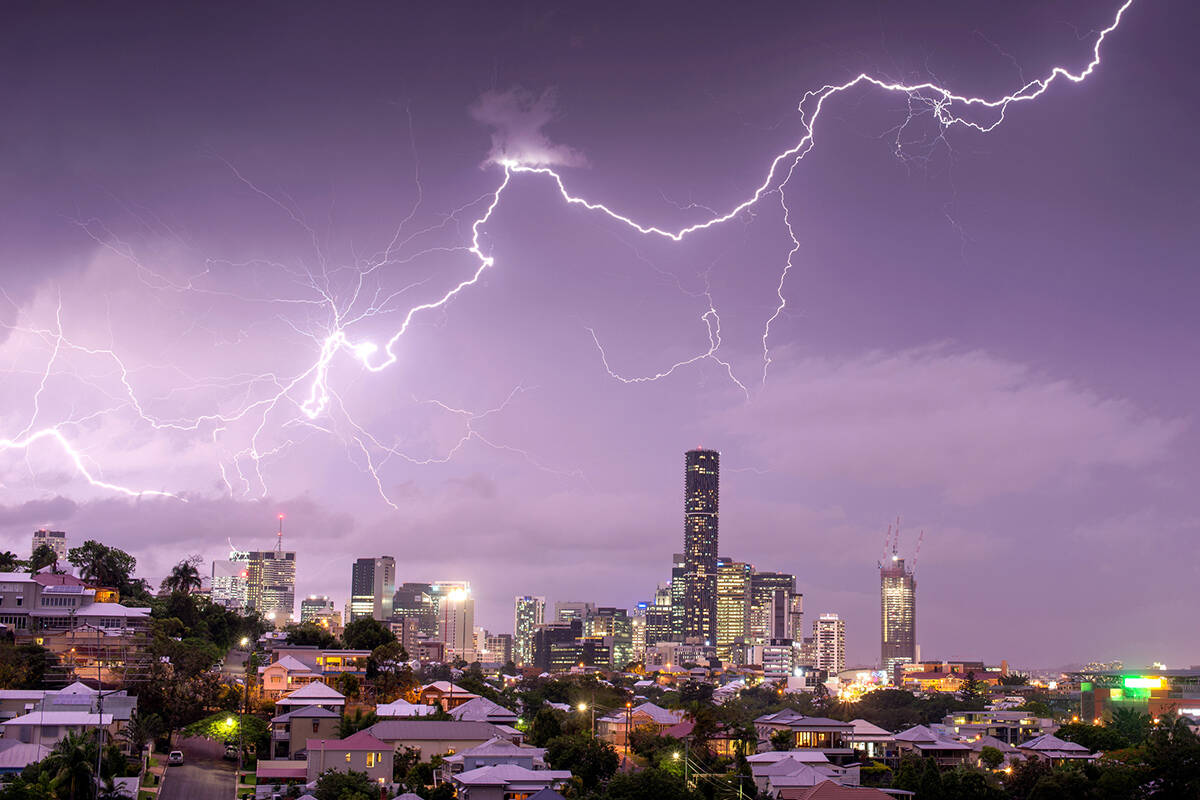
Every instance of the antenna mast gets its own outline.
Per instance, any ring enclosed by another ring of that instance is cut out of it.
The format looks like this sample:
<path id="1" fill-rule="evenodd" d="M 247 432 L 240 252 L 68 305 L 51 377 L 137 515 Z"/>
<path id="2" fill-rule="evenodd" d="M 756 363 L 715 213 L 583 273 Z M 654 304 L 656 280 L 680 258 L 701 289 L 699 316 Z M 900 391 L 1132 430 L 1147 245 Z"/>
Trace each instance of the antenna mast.
<path id="1" fill-rule="evenodd" d="M 275 555 L 280 556 L 282 552 L 282 544 L 283 526 L 284 514 L 280 513 L 278 516 L 278 523 L 277 542 L 275 550 Z"/>

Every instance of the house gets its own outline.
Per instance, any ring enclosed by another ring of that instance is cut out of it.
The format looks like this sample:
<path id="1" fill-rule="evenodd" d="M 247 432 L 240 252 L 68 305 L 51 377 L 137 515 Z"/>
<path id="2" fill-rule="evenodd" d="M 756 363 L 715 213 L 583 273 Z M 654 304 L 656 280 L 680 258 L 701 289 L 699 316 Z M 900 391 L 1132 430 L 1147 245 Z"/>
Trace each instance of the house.
<path id="1" fill-rule="evenodd" d="M 389 744 L 378 739 L 367 731 L 360 731 L 344 739 L 312 739 L 308 741 L 308 749 L 306 777 L 309 782 L 313 782 L 324 772 L 330 769 L 341 772 L 365 772 L 372 781 L 387 783 L 392 782 L 394 750 Z"/>
<path id="2" fill-rule="evenodd" d="M 513 798 L 526 797 L 544 789 L 560 789 L 573 777 L 571 771 L 549 770 L 532 770 L 511 764 L 480 767 L 454 775 L 451 780 L 459 800 L 509 800 Z"/>
<path id="3" fill-rule="evenodd" d="M 743 740 L 741 731 L 729 727 L 725 725 L 718 725 L 706 741 L 707 748 L 717 757 L 732 758 L 739 754 L 745 755 L 750 752 L 754 752 L 757 742 Z M 695 725 L 691 720 L 685 720 L 662 731 L 661 735 L 675 738 L 684 741 L 694 742 L 693 733 Z"/>
<path id="4" fill-rule="evenodd" d="M 842 786 L 830 781 L 826 781 L 815 786 L 786 792 L 780 795 L 781 800 L 893 800 L 898 796 L 906 796 L 911 797 L 914 793 L 900 790 L 890 790 L 886 792 L 879 789 L 857 786 Z"/>
<path id="5" fill-rule="evenodd" d="M 951 767 L 966 764 L 971 754 L 971 748 L 963 742 L 954 740 L 943 734 L 922 725 L 918 725 L 896 734 L 894 738 L 900 755 L 910 754 L 920 757 L 931 757 L 942 767 Z"/>
<path id="6" fill-rule="evenodd" d="M 972 752 L 969 760 L 977 766 L 981 766 L 981 758 L 983 747 L 991 747 L 1001 752 L 1004 757 L 1004 763 L 1010 764 L 1025 760 L 1025 756 L 1018 751 L 1016 747 L 1002 740 L 989 736 L 983 736 L 967 742 Z"/>
<path id="7" fill-rule="evenodd" d="M 443 769 L 443 779 L 448 781 L 453 775 L 486 766 L 509 764 L 523 767 L 530 770 L 545 769 L 545 749 L 516 744 L 504 738 L 496 737 L 480 745 L 459 752 L 445 758 Z"/>
<path id="8" fill-rule="evenodd" d="M 1056 766 L 1069 762 L 1082 762 L 1093 761 L 1100 757 L 1098 753 L 1092 753 L 1085 747 L 1076 743 L 1063 740 L 1051 734 L 1046 734 L 1017 746 L 1017 750 L 1028 758 L 1046 761 Z"/>
<path id="9" fill-rule="evenodd" d="M 276 700 L 276 710 L 282 713 L 286 713 L 310 706 L 317 706 L 341 714 L 345 705 L 345 696 L 325 684 L 318 681 L 314 681 Z"/>
<path id="10" fill-rule="evenodd" d="M 637 706 L 618 710 L 596 719 L 596 736 L 616 747 L 626 747 L 629 734 L 637 729 L 648 729 L 661 736 L 663 731 L 683 721 L 685 714 L 680 710 L 667 710 L 649 701 Z"/>
<path id="11" fill-rule="evenodd" d="M 320 675 L 309 665 L 291 656 L 285 656 L 270 664 L 258 668 L 260 684 L 263 695 L 269 698 L 276 698 L 320 679 Z"/>
<path id="12" fill-rule="evenodd" d="M 452 708 L 449 712 L 451 717 L 456 720 L 488 722 L 492 724 L 513 726 L 517 724 L 518 714 L 486 698 L 480 696 L 474 698 Z"/>
<path id="13" fill-rule="evenodd" d="M 87 711 L 45 711 L 39 710 L 0 723 L 3 732 L 1 737 L 29 744 L 38 744 L 51 747 L 71 733 L 79 733 L 104 728 L 107 738 L 115 737 L 118 730 L 111 713 L 100 714 Z"/>
<path id="14" fill-rule="evenodd" d="M 1058 726 L 1051 719 L 1038 717 L 1027 712 L 1016 710 L 976 710 L 974 711 L 960 711 L 946 716 L 941 723 L 943 728 L 965 739 L 986 736 L 997 738 L 1011 745 L 1017 745 L 1023 742 L 1057 730 Z"/>
<path id="15" fill-rule="evenodd" d="M 419 753 L 421 761 L 428 762 L 436 755 L 452 755 L 478 746 L 495 738 L 501 738 L 519 744 L 520 734 L 512 735 L 497 726 L 482 722 L 431 720 L 411 720 L 397 719 L 378 722 L 367 729 L 375 737 L 386 742 L 394 750 L 410 747 Z"/>
<path id="16" fill-rule="evenodd" d="M 51 753 L 51 748 L 41 744 L 27 744 L 15 739 L 0 739 L 0 775 L 18 774 L 30 764 L 39 762 Z"/>
<path id="17" fill-rule="evenodd" d="M 841 785 L 858 785 L 860 778 L 858 764 L 842 766 L 830 762 L 823 752 L 813 749 L 806 750 L 773 751 L 751 755 L 747 759 L 757 791 L 773 798 L 779 798 L 789 795 L 793 790 L 815 786 L 828 780 Z"/>
<path id="18" fill-rule="evenodd" d="M 873 759 L 883 759 L 894 749 L 895 743 L 893 734 L 863 719 L 856 719 L 849 722 L 853 729 L 850 735 L 845 738 L 846 743 L 857 753 L 860 758 Z"/>
<path id="19" fill-rule="evenodd" d="M 113 715 L 119 726 L 124 726 L 137 706 L 137 696 L 129 696 L 126 691 L 105 691 L 102 698 L 99 692 L 80 682 L 75 682 L 60 690 L 0 690 L 0 719 L 9 719 L 38 710 L 55 711 L 89 711 L 98 713 L 102 710 Z"/>
<path id="20" fill-rule="evenodd" d="M 448 681 L 435 681 L 422 687 L 418 694 L 418 700 L 420 704 L 434 705 L 439 704 L 448 711 L 471 700 L 475 699 L 479 696 L 464 689 Z"/>
<path id="21" fill-rule="evenodd" d="M 850 745 L 849 739 L 853 734 L 854 726 L 849 723 L 827 718 L 805 716 L 791 709 L 785 709 L 778 712 L 761 716 L 754 721 L 755 729 L 759 736 L 759 752 L 772 748 L 771 737 L 782 731 L 787 733 L 790 746 L 794 749 L 813 749 L 821 751 L 834 763 L 849 763 L 856 756 Z"/>
<path id="22" fill-rule="evenodd" d="M 427 716 L 436 712 L 437 708 L 431 705 L 415 704 L 402 699 L 398 699 L 392 703 L 382 704 L 377 704 L 375 711 L 377 717 L 381 719 L 412 718 Z"/>
<path id="23" fill-rule="evenodd" d="M 270 723 L 270 759 L 286 759 L 306 750 L 309 739 L 331 739 L 337 736 L 341 718 L 339 713 L 316 706 L 308 706 L 273 717 Z"/>

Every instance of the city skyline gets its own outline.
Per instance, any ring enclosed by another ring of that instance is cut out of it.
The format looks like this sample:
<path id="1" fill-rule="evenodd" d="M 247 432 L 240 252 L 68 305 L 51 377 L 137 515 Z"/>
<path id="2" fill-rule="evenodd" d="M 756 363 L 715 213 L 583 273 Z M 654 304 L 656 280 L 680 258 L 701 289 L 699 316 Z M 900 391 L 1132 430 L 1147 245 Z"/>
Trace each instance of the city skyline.
<path id="1" fill-rule="evenodd" d="M 1196 644 L 1179 640 L 1195 570 L 1183 553 L 1200 531 L 1192 496 L 1200 471 L 1194 416 L 1197 293 L 1191 52 L 1176 34 L 1200 20 L 1192 5 L 1134 1 L 1114 28 L 1119 2 L 972 6 L 944 1 L 917 10 L 857 0 L 830 7 L 765 8 L 730 17 L 722 4 L 658 4 L 639 25 L 536 3 L 523 15 L 502 9 L 306 10 L 281 23 L 267 8 L 237 8 L 219 21 L 192 4 L 127 16 L 89 7 L 60 17 L 13 9 L 0 52 L 10 147 L 1 165 L 14 200 L 0 224 L 0 443 L 51 430 L 30 446 L 0 445 L 0 547 L 24 554 L 37 527 L 116 545 L 138 556 L 140 575 L 160 577 L 187 552 L 224 560 L 230 547 L 268 554 L 273 515 L 287 513 L 299 595 L 345 596 L 353 559 L 394 555 L 397 581 L 469 580 L 482 627 L 507 631 L 518 594 L 628 608 L 650 599 L 679 549 L 678 454 L 699 442 L 722 452 L 721 555 L 794 576 L 812 614 L 835 610 L 846 623 L 849 664 L 878 658 L 880 522 L 903 516 L 902 554 L 911 559 L 921 529 L 919 639 L 922 655 L 1051 666 L 1096 659 L 1197 664 Z M 812 94 L 868 74 L 883 82 L 933 82 L 965 96 L 999 98 L 1058 68 L 1087 79 L 1057 78 L 1035 97 L 1005 106 L 1003 125 L 939 127 L 930 97 L 866 82 L 827 95 L 815 124 Z M 775 157 L 802 142 L 810 122 L 813 146 L 749 208 L 677 242 L 564 200 L 541 165 L 557 170 L 567 191 L 661 230 L 677 231 L 738 207 L 766 179 Z M 982 613 L 1028 622 L 963 631 L 957 610 L 968 596 Z M 1012 571 L 1016 592 L 977 597 L 980 576 Z M 486 271 L 448 303 L 436 302 L 491 258 Z"/>

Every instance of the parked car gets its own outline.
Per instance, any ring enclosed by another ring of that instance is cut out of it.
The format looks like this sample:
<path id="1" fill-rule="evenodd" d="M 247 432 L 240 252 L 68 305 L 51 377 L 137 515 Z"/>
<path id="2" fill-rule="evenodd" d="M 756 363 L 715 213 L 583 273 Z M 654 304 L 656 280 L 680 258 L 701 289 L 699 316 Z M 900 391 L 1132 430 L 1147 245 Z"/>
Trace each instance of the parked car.
<path id="1" fill-rule="evenodd" d="M 236 745 L 231 744 L 226 746 L 224 752 L 224 758 L 228 760 L 232 760 L 236 761 L 238 757 L 238 749 Z"/>
<path id="2" fill-rule="evenodd" d="M 167 762 L 169 766 L 183 765 L 184 761 L 184 755 L 182 751 L 174 750 L 169 753 Z"/>

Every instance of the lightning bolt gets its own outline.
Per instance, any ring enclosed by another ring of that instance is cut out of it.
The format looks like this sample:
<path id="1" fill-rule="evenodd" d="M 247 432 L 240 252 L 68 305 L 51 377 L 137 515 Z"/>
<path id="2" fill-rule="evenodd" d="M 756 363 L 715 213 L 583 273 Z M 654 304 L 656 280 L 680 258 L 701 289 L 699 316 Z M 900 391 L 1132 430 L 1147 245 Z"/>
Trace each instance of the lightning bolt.
<path id="1" fill-rule="evenodd" d="M 196 282 L 221 263 L 214 262 L 184 283 L 172 280 L 141 263 L 128 245 L 107 233 L 95 234 L 96 221 L 80 222 L 80 227 L 106 247 L 134 264 L 139 279 L 154 290 L 201 292 L 252 303 L 312 305 L 331 315 L 324 336 L 291 325 L 295 333 L 317 344 L 315 360 L 295 374 L 283 376 L 272 373 L 234 376 L 245 389 L 245 400 L 234 412 L 209 414 L 190 419 L 160 419 L 148 413 L 132 387 L 129 370 L 112 349 L 87 348 L 72 342 L 63 334 L 60 304 L 56 331 L 22 328 L 51 345 L 51 352 L 34 396 L 31 420 L 15 437 L 0 439 L 0 450 L 27 450 L 37 442 L 52 441 L 64 451 L 80 476 L 94 487 L 131 496 L 150 495 L 184 498 L 169 492 L 133 488 L 112 483 L 87 466 L 89 458 L 71 443 L 63 428 L 112 409 L 34 430 L 41 413 L 40 399 L 55 366 L 65 349 L 111 361 L 123 388 L 121 404 L 154 429 L 192 432 L 206 429 L 215 443 L 234 423 L 252 422 L 248 446 L 235 451 L 230 462 L 246 492 L 255 483 L 267 494 L 262 462 L 293 445 L 291 438 L 271 448 L 261 442 L 269 423 L 282 408 L 292 410 L 282 425 L 335 434 L 333 427 L 317 423 L 336 406 L 350 429 L 348 440 L 359 450 L 385 501 L 392 507 L 377 470 L 393 456 L 416 464 L 448 459 L 470 440 L 516 452 L 536 464 L 528 453 L 489 441 L 470 426 L 474 422 L 506 406 L 513 394 L 494 410 L 479 414 L 441 404 L 442 409 L 465 420 L 464 434 L 443 458 L 419 459 L 383 442 L 352 421 L 330 383 L 330 369 L 339 354 L 346 354 L 369 373 L 380 373 L 398 362 L 397 346 L 420 314 L 444 308 L 456 297 L 477 283 L 497 262 L 483 245 L 483 233 L 516 177 L 549 181 L 567 206 L 578 206 L 641 235 L 676 242 L 736 219 L 770 195 L 777 193 L 790 243 L 776 288 L 778 304 L 765 322 L 761 339 L 763 385 L 770 367 L 770 328 L 786 310 L 785 283 L 801 247 L 784 193 L 799 164 L 815 146 L 817 125 L 828 100 L 862 86 L 906 97 L 909 118 L 896 130 L 896 154 L 903 157 L 902 132 L 921 108 L 939 125 L 939 138 L 956 125 L 986 134 L 1007 120 L 1008 107 L 1040 98 L 1057 82 L 1083 83 L 1100 65 L 1102 44 L 1118 27 L 1134 0 L 1126 0 L 1094 40 L 1090 60 L 1077 72 L 1061 66 L 996 99 L 959 94 L 934 81 L 910 83 L 885 80 L 863 72 L 846 81 L 805 92 L 797 106 L 801 135 L 794 145 L 771 159 L 763 179 L 746 198 L 721 213 L 693 203 L 686 208 L 707 211 L 707 217 L 674 230 L 640 222 L 605 204 L 571 193 L 562 174 L 551 167 L 502 158 L 494 162 L 502 171 L 498 187 L 446 215 L 440 224 L 403 235 L 422 202 L 419 165 L 414 170 L 417 198 L 380 257 L 357 269 L 348 302 L 340 302 L 333 287 L 341 268 L 330 268 L 319 235 L 291 203 L 265 192 L 227 162 L 236 179 L 274 205 L 307 233 L 319 263 L 316 271 L 277 265 L 313 296 L 308 298 L 255 297 L 200 288 Z M 352 337 L 350 329 L 369 318 L 398 312 L 404 295 L 433 276 L 391 292 L 367 289 L 366 281 L 377 271 L 436 252 L 468 254 L 476 263 L 470 274 L 432 300 L 408 307 L 391 337 L 382 343 Z M 720 355 L 720 317 L 707 291 L 707 309 L 699 316 L 708 337 L 707 349 L 649 375 L 629 377 L 614 370 L 594 328 L 588 328 L 608 376 L 627 385 L 661 380 L 688 366 L 706 360 L 718 363 L 749 400 L 752 393 Z M 427 247 L 401 260 L 402 248 L 446 227 L 458 224 L 461 216 L 481 203 L 484 209 L 471 223 L 467 246 Z M 220 480 L 231 494 L 235 483 L 221 463 Z M 243 459 L 254 465 L 254 481 L 241 470 Z"/>

